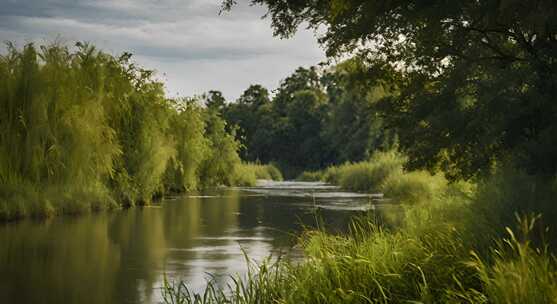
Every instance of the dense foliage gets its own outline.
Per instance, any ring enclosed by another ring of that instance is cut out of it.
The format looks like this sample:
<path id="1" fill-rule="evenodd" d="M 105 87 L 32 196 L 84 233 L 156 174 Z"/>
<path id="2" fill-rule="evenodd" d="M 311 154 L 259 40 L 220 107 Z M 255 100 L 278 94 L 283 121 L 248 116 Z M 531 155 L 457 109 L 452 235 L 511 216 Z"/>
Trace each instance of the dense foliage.
<path id="1" fill-rule="evenodd" d="M 294 172 L 309 168 L 322 168 L 328 165 L 348 161 L 358 161 L 368 158 L 373 151 L 386 149 L 393 146 L 395 142 L 394 133 L 386 130 L 376 108 L 376 102 L 392 93 L 392 87 L 367 78 L 365 63 L 355 58 L 327 69 L 309 68 L 300 68 L 281 82 L 275 96 L 271 98 L 267 89 L 259 85 L 251 85 L 237 101 L 220 107 L 224 117 L 231 126 L 238 126 L 237 139 L 245 145 L 241 152 L 243 159 L 251 161 L 276 162 Z M 207 104 L 216 104 L 211 98 Z"/>
<path id="2" fill-rule="evenodd" d="M 557 2 L 548 0 L 536 1 L 504 0 L 470 1 L 403 1 L 329 0 L 308 1 L 286 0 L 252 0 L 251 3 L 265 6 L 276 34 L 287 37 L 292 35 L 301 23 L 322 32 L 319 39 L 331 57 L 348 53 L 358 54 L 370 62 L 376 75 L 397 85 L 400 93 L 394 98 L 390 98 L 383 104 L 388 126 L 398 131 L 401 148 L 409 155 L 409 168 L 443 169 L 451 178 L 466 178 L 488 174 L 495 164 L 509 161 L 531 173 L 553 176 L 557 171 L 557 144 L 555 137 L 557 109 L 553 100 L 557 90 Z M 224 9 L 228 8 L 236 1 L 224 1 Z"/>
<path id="3" fill-rule="evenodd" d="M 239 146 L 232 134 L 226 131 L 225 124 L 216 111 L 203 107 L 197 99 L 171 100 L 165 97 L 162 83 L 153 78 L 153 72 L 136 66 L 130 59 L 130 53 L 115 57 L 99 51 L 90 45 L 78 43 L 74 49 L 57 44 L 38 47 L 30 44 L 21 49 L 8 45 L 7 52 L 0 57 L 0 200 L 0 219 L 12 219 L 28 215 L 47 216 L 56 213 L 77 213 L 92 209 L 110 208 L 120 205 L 147 204 L 155 197 L 167 191 L 183 191 L 223 184 L 232 184 L 240 160 L 237 153 Z"/>
<path id="4" fill-rule="evenodd" d="M 242 282 L 237 279 L 227 292 L 210 285 L 203 298 L 193 299 L 169 287 L 164 291 L 188 303 L 557 303 L 557 265 L 555 255 L 557 236 L 554 231 L 557 155 L 555 136 L 557 110 L 553 101 L 557 88 L 557 4 L 553 1 L 390 1 L 334 0 L 301 1 L 291 0 L 249 0 L 266 8 L 276 35 L 290 37 L 302 23 L 316 30 L 329 56 L 355 55 L 364 65 L 364 77 L 357 82 L 368 79 L 367 90 L 379 86 L 390 90 L 375 102 L 374 111 L 382 117 L 382 126 L 397 134 L 402 154 L 377 154 L 362 162 L 348 163 L 302 174 L 301 179 L 324 180 L 352 190 L 383 192 L 392 204 L 379 209 L 382 221 L 378 223 L 375 217 L 358 219 L 349 235 L 336 235 L 321 231 L 310 231 L 300 239 L 307 257 L 302 263 L 280 262 L 272 266 L 265 263 Z M 222 7 L 228 9 L 237 1 L 225 0 Z M 358 112 L 352 112 L 350 118 L 357 119 Z M 433 175 L 416 169 L 428 169 Z"/>

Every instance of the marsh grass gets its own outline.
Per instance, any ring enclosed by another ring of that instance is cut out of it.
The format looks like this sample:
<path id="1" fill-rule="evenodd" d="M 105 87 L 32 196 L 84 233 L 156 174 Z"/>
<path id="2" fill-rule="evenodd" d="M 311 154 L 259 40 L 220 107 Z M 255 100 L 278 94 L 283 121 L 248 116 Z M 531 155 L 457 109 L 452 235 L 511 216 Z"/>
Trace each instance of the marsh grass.
<path id="1" fill-rule="evenodd" d="M 431 181 L 435 184 L 428 189 L 422 186 L 399 186 L 404 189 L 403 219 L 398 226 L 385 225 L 366 217 L 355 219 L 346 234 L 332 234 L 322 230 L 308 230 L 300 236 L 299 244 L 305 251 L 305 259 L 298 263 L 284 263 L 277 265 L 272 276 L 267 275 L 264 268 L 260 277 L 250 278 L 233 286 L 249 286 L 262 289 L 259 293 L 248 292 L 256 298 L 244 297 L 244 288 L 232 288 L 210 303 L 557 303 L 557 263 L 551 247 L 555 225 L 549 217 L 556 207 L 550 203 L 555 191 L 554 182 L 546 182 L 517 171 L 502 170 L 488 180 L 479 182 L 478 186 L 467 183 L 448 184 L 442 179 L 422 173 L 411 174 L 408 183 Z M 426 192 L 428 199 L 421 199 L 420 203 L 410 202 L 414 197 L 421 197 Z M 404 178 L 398 183 L 407 184 Z M 236 301 L 245 298 L 251 301 Z M 522 204 L 514 204 L 520 200 Z"/>
<path id="2" fill-rule="evenodd" d="M 296 180 L 299 181 L 311 182 L 318 181 L 323 181 L 324 179 L 324 172 L 322 171 L 303 171 L 300 175 L 296 177 Z"/>
<path id="3" fill-rule="evenodd" d="M 257 180 L 272 180 L 279 181 L 284 180 L 280 171 L 276 166 L 272 164 L 268 164 L 264 165 L 257 163 L 241 163 L 235 166 L 233 178 L 233 184 L 239 186 L 255 186 Z"/>
<path id="4" fill-rule="evenodd" d="M 228 277 L 228 283 L 224 284 L 218 282 L 214 277 L 210 277 L 205 288 L 202 292 L 194 292 L 182 281 L 169 281 L 165 275 L 161 289 L 161 295 L 165 303 L 174 304 L 210 304 L 227 303 L 242 304 L 273 303 L 274 299 L 279 298 L 280 292 L 280 287 L 286 279 L 286 274 L 283 270 L 288 264 L 283 262 L 280 258 L 274 258 L 270 257 L 258 263 L 250 259 L 243 251 L 248 271 L 244 276 L 238 275 L 232 275 Z"/>
<path id="5" fill-rule="evenodd" d="M 437 175 L 433 176 L 427 172 L 419 171 L 406 173 L 398 172 L 390 174 L 382 184 L 378 190 L 386 195 L 385 196 L 393 200 L 398 203 L 411 204 L 415 204 L 433 201 L 437 195 L 442 195 L 447 189 L 447 180 L 441 175 Z"/>

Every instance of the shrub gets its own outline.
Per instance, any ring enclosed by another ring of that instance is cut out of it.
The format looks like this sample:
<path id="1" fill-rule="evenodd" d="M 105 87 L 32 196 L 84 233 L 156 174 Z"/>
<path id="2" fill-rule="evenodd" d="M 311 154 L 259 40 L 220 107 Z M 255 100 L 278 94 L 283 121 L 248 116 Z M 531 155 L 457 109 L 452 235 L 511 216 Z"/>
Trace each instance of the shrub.
<path id="1" fill-rule="evenodd" d="M 320 181 L 323 179 L 324 175 L 323 171 L 304 171 L 295 179 L 298 181 L 306 181 L 310 182 L 313 181 Z"/>
<path id="2" fill-rule="evenodd" d="M 415 172 L 391 174 L 381 186 L 381 190 L 387 198 L 392 199 L 396 202 L 411 204 L 416 204 L 422 202 L 431 202 L 438 196 L 444 193 L 447 188 L 447 181 L 440 175 L 433 176 L 426 172 L 420 171 Z"/>
<path id="3" fill-rule="evenodd" d="M 256 184 L 256 180 L 282 180 L 282 174 L 275 166 L 271 164 L 263 165 L 255 163 L 243 163 L 235 165 L 235 168 L 233 180 L 233 185 L 242 186 L 253 186 Z"/>
<path id="4" fill-rule="evenodd" d="M 388 178 L 394 174 L 402 174 L 402 166 L 405 160 L 397 152 L 378 152 L 373 155 L 369 161 L 352 164 L 347 164 L 338 168 L 338 172 L 334 173 L 340 175 L 339 184 L 342 188 L 353 191 L 372 192 L 376 192 L 381 191 L 383 185 Z"/>

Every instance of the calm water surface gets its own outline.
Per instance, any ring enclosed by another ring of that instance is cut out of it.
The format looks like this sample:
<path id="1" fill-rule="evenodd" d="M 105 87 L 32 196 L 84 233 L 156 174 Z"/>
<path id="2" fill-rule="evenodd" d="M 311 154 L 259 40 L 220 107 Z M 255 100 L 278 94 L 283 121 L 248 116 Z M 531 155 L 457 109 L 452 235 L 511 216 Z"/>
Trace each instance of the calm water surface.
<path id="1" fill-rule="evenodd" d="M 369 197 L 343 192 L 321 183 L 267 182 L 261 181 L 256 188 L 222 189 L 208 193 L 165 199 L 160 205 L 77 217 L 60 217 L 40 222 L 30 220 L 0 225 L 0 303 L 159 303 L 161 282 L 165 273 L 170 280 L 183 279 L 195 290 L 202 290 L 209 272 L 224 280 L 230 274 L 246 272 L 246 265 L 242 250 L 255 260 L 260 260 L 271 254 L 287 253 L 292 254 L 295 235 L 301 231 L 303 226 L 314 226 L 317 212 L 330 230 L 345 230 L 352 215 L 370 209 Z"/>

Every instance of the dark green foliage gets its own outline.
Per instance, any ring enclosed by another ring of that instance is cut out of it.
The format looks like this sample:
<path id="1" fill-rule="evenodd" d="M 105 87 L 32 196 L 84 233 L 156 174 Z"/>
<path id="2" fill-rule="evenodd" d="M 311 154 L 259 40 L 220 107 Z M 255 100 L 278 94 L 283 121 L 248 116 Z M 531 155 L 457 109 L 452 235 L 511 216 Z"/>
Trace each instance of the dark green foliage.
<path id="1" fill-rule="evenodd" d="M 356 52 L 369 60 L 379 78 L 397 85 L 399 94 L 384 101 L 383 110 L 387 125 L 395 130 L 400 137 L 400 148 L 409 155 L 408 168 L 425 168 L 432 171 L 443 169 L 451 180 L 489 174 L 495 163 L 509 162 L 530 172 L 551 177 L 557 173 L 557 144 L 555 137 L 557 109 L 554 100 L 557 90 L 557 3 L 553 1 L 522 1 L 518 0 L 498 1 L 390 1 L 340 0 L 330 1 L 254 0 L 250 3 L 265 5 L 276 35 L 289 37 L 303 21 L 311 28 L 325 29 L 319 39 L 330 56 Z M 225 8 L 235 1 L 225 1 Z"/>
<path id="2" fill-rule="evenodd" d="M 266 163 L 272 159 L 273 150 L 271 145 L 273 141 L 273 127 L 271 103 L 267 89 L 259 85 L 252 85 L 242 94 L 235 104 L 229 105 L 225 111 L 224 118 L 232 125 L 238 126 L 236 136 L 243 144 L 240 155 L 243 159 L 252 161 L 259 160 Z"/>
<path id="3" fill-rule="evenodd" d="M 163 84 L 153 79 L 153 72 L 137 67 L 130 59 L 131 55 L 126 53 L 117 58 L 99 51 L 87 44 L 77 43 L 75 49 L 55 44 L 36 48 L 32 43 L 19 50 L 9 43 L 5 55 L 0 57 L 0 202 L 0 219 L 12 219 L 27 216 L 48 216 L 58 213 L 75 213 L 136 204 L 147 204 L 167 190 L 180 191 L 193 190 L 201 186 L 231 184 L 235 166 L 241 164 L 237 153 L 239 145 L 225 129 L 225 123 L 218 114 L 220 96 L 212 91 L 210 109 L 203 108 L 196 100 L 171 101 L 164 96 Z"/>
<path id="4" fill-rule="evenodd" d="M 394 145 L 395 140 L 392 132 L 385 130 L 376 108 L 376 102 L 389 94 L 390 90 L 377 79 L 370 79 L 365 72 L 366 67 L 363 61 L 356 58 L 322 71 L 314 67 L 308 69 L 299 68 L 291 75 L 282 81 L 274 99 L 269 99 L 267 90 L 259 85 L 250 86 L 239 99 L 225 108 L 224 115 L 229 124 L 238 126 L 237 138 L 245 145 L 241 155 L 245 160 L 267 162 L 274 161 L 282 165 L 285 172 L 293 171 L 295 173 L 308 168 L 322 168 L 330 164 L 348 161 L 359 161 L 369 157 L 373 151 L 387 149 Z"/>

